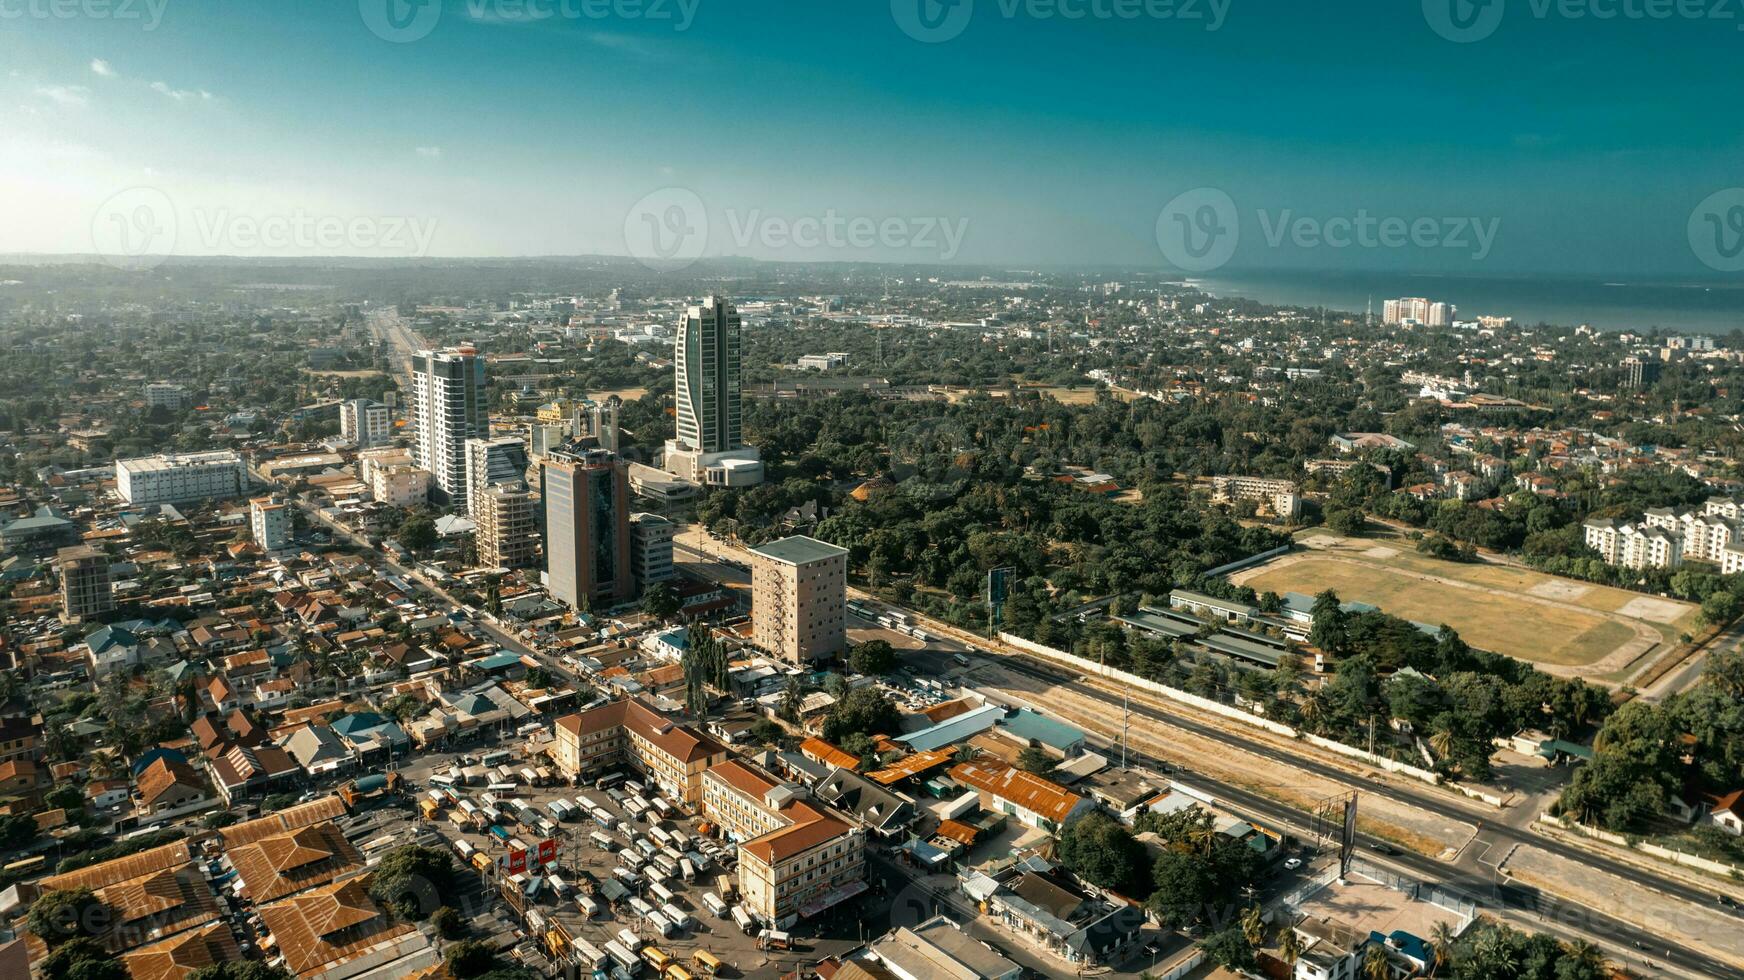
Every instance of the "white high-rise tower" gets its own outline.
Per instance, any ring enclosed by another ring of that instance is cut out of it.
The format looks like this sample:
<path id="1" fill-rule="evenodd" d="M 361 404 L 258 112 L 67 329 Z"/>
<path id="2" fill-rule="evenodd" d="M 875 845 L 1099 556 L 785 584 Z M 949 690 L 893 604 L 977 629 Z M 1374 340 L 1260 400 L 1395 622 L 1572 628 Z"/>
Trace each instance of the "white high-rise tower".
<path id="1" fill-rule="evenodd" d="M 741 321 L 737 310 L 722 297 L 712 296 L 683 314 L 675 342 L 676 438 L 667 442 L 665 449 L 666 469 L 682 477 L 701 483 L 734 486 L 754 485 L 762 481 L 762 465 L 757 450 L 742 444 L 741 381 Z"/>
<path id="2" fill-rule="evenodd" d="M 439 501 L 451 504 L 464 511 L 468 504 L 466 440 L 488 435 L 488 418 L 484 389 L 484 363 L 475 348 L 464 346 L 437 351 L 420 351 L 412 356 L 412 394 L 410 414 L 416 437 L 414 456 L 417 465 L 431 474 L 433 491 Z"/>

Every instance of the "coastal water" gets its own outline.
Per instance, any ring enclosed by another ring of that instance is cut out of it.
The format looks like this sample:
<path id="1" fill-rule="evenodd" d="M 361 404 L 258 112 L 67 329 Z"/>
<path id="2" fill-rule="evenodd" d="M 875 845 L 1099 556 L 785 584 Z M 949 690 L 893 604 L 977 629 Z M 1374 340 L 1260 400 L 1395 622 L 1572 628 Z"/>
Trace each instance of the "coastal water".
<path id="1" fill-rule="evenodd" d="M 1662 329 L 1666 331 L 1717 334 L 1744 329 L 1744 278 L 1704 281 L 1549 278 L 1483 278 L 1411 273 L 1278 271 L 1235 272 L 1224 270 L 1193 282 L 1219 297 L 1242 297 L 1274 305 L 1319 306 L 1361 314 L 1371 300 L 1378 321 L 1384 299 L 1415 295 L 1456 304 L 1460 320 L 1483 315 L 1511 316 L 1517 324 L 1547 323 L 1571 326 L 1582 324 L 1613 331 Z"/>

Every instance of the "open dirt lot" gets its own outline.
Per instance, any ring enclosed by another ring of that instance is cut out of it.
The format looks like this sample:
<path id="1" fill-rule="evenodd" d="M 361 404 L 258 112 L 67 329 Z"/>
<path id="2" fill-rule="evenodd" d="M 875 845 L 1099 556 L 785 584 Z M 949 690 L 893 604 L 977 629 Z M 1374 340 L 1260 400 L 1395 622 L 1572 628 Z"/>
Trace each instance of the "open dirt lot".
<path id="1" fill-rule="evenodd" d="M 1471 645 L 1531 661 L 1554 673 L 1598 679 L 1624 671 L 1649 654 L 1676 644 L 1680 631 L 1693 631 L 1699 610 L 1694 605 L 1566 580 L 1511 565 L 1449 563 L 1407 551 L 1376 547 L 1371 541 L 1338 538 L 1319 532 L 1301 542 L 1308 549 L 1234 575 L 1231 580 L 1261 591 L 1315 593 L 1331 588 L 1343 599 L 1372 604 L 1391 614 L 1419 623 L 1452 626 Z"/>

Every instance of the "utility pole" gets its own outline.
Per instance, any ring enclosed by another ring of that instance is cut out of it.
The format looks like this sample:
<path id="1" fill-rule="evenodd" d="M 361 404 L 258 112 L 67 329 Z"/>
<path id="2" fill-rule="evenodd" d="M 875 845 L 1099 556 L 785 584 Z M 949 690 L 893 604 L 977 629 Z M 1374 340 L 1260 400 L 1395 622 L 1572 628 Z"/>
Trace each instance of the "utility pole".
<path id="1" fill-rule="evenodd" d="M 1129 692 L 1123 688 L 1123 710 L 1121 747 L 1122 751 L 1121 766 L 1123 770 L 1127 768 L 1127 758 L 1128 732 L 1130 719 L 1129 700 Z"/>

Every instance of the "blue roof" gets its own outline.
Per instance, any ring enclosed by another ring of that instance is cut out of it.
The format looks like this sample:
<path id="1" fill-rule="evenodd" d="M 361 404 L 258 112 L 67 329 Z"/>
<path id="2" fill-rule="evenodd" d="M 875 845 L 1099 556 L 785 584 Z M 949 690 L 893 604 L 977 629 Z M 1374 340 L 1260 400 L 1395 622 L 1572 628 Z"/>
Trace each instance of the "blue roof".
<path id="1" fill-rule="evenodd" d="M 954 744 L 987 730 L 1003 717 L 1005 709 L 992 705 L 986 705 L 895 740 L 917 751 L 930 751 Z"/>
<path id="2" fill-rule="evenodd" d="M 357 734 L 381 727 L 389 722 L 387 718 L 374 712 L 356 712 L 339 717 L 328 724 L 336 733 L 346 736 Z"/>
<path id="3" fill-rule="evenodd" d="M 159 747 L 155 747 L 141 754 L 131 767 L 132 775 L 136 777 L 152 764 L 160 758 L 179 763 L 186 764 L 188 760 L 185 754 L 176 750 Z"/>
<path id="4" fill-rule="evenodd" d="M 1395 930 L 1384 936 L 1378 932 L 1371 931 L 1369 941 L 1384 945 L 1390 940 L 1396 949 L 1420 963 L 1427 963 L 1433 960 L 1430 944 L 1418 937 L 1402 930 Z"/>
<path id="5" fill-rule="evenodd" d="M 517 654 L 505 651 L 470 662 L 469 666 L 482 671 L 492 671 L 505 669 L 521 663 L 521 658 Z"/>
<path id="6" fill-rule="evenodd" d="M 1003 724 L 1015 734 L 1024 739 L 1036 741 L 1048 746 L 1063 750 L 1070 748 L 1084 741 L 1084 732 L 1026 708 L 1003 720 Z"/>
<path id="7" fill-rule="evenodd" d="M 660 634 L 656 637 L 657 641 L 666 643 L 677 649 L 682 650 L 688 649 L 688 630 L 684 628 L 676 628 Z"/>

